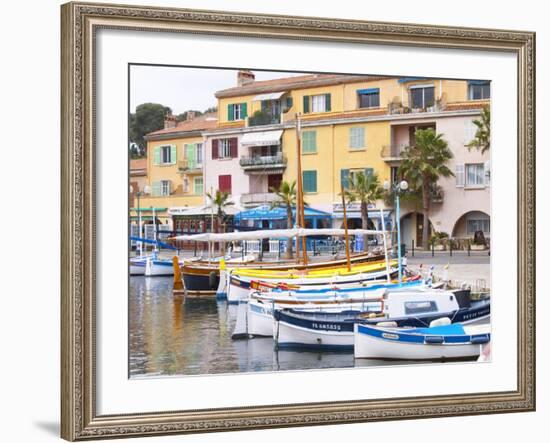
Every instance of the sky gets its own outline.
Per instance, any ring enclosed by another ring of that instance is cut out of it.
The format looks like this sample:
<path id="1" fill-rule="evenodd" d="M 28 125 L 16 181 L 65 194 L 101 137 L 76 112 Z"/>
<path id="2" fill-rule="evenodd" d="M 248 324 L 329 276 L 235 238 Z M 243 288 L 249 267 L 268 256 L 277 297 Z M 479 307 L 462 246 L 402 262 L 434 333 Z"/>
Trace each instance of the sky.
<path id="1" fill-rule="evenodd" d="M 130 71 L 130 111 L 134 112 L 137 105 L 148 102 L 158 103 L 170 107 L 175 115 L 190 109 L 202 111 L 218 104 L 214 96 L 215 92 L 224 89 L 237 86 L 237 70 L 152 66 L 139 66 L 133 65 Z M 263 80 L 293 76 L 302 74 L 296 73 L 265 71 L 254 71 L 257 80 Z"/>

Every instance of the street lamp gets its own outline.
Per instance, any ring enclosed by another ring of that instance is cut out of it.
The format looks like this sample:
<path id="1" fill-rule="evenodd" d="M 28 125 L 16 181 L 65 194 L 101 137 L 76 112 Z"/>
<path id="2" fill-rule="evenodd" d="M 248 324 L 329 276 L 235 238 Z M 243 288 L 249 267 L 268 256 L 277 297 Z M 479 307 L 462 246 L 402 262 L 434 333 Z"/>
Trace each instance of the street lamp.
<path id="1" fill-rule="evenodd" d="M 401 245 L 400 216 L 400 194 L 404 192 L 408 189 L 408 185 L 407 181 L 403 180 L 398 183 L 393 183 L 393 184 L 386 180 L 383 185 L 384 189 L 387 191 L 392 190 L 395 195 L 396 221 L 397 227 L 397 235 L 398 263 L 398 285 L 401 286 L 402 284 L 402 268 Z"/>

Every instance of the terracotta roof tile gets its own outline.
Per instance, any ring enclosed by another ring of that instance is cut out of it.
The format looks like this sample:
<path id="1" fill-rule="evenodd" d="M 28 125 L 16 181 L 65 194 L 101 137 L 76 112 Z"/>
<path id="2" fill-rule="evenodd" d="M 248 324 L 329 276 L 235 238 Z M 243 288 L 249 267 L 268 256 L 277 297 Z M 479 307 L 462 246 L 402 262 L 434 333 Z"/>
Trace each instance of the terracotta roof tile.
<path id="1" fill-rule="evenodd" d="M 172 128 L 161 129 L 150 133 L 146 135 L 147 138 L 162 135 L 166 135 L 174 133 L 189 132 L 210 129 L 217 127 L 217 112 L 206 114 L 196 117 L 192 120 L 179 122 L 176 127 Z"/>
<path id="2" fill-rule="evenodd" d="M 454 103 L 450 103 L 446 104 L 445 109 L 447 111 L 454 111 L 474 109 L 480 109 L 490 104 L 490 100 L 486 100 L 482 101 L 462 102 Z"/>
<path id="3" fill-rule="evenodd" d="M 354 82 L 372 81 L 389 78 L 384 76 L 354 75 L 332 74 L 309 74 L 305 75 L 260 81 L 254 81 L 239 87 L 233 87 L 216 92 L 215 96 L 218 98 L 272 92 L 301 89 L 310 87 L 331 85 Z"/>

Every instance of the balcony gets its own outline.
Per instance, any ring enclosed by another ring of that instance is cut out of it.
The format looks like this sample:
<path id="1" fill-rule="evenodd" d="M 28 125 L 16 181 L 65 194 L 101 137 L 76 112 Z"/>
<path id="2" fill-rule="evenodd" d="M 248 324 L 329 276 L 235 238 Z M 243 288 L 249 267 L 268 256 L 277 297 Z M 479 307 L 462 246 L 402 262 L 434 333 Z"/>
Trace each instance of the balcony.
<path id="1" fill-rule="evenodd" d="M 258 111 L 248 118 L 248 126 L 252 127 L 257 126 L 272 125 L 281 123 L 281 119 L 280 114 L 273 114 L 266 112 Z"/>
<path id="2" fill-rule="evenodd" d="M 396 162 L 401 161 L 402 157 L 402 153 L 404 152 L 408 145 L 403 144 L 399 145 L 385 145 L 383 146 L 380 154 L 383 160 L 387 162 Z"/>
<path id="3" fill-rule="evenodd" d="M 268 174 L 283 173 L 286 166 L 287 160 L 281 153 L 273 156 L 259 156 L 261 155 L 241 157 L 239 161 L 241 166 L 245 171 L 253 174 L 255 173 Z"/>
<path id="4" fill-rule="evenodd" d="M 277 198 L 276 193 L 250 193 L 246 194 L 241 194 L 241 203 L 245 206 L 249 206 L 251 207 L 260 205 L 269 204 L 273 203 Z"/>
<path id="5" fill-rule="evenodd" d="M 179 173 L 183 173 L 188 174 L 198 173 L 202 172 L 202 164 L 199 164 L 195 161 L 190 161 L 186 159 L 177 162 L 178 170 Z"/>

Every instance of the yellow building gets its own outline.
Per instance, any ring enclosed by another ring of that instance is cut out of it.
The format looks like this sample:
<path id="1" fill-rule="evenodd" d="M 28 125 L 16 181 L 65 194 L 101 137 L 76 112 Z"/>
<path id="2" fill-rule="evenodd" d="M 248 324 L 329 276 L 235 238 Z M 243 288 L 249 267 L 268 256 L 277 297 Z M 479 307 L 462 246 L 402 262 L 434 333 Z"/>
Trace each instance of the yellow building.
<path id="1" fill-rule="evenodd" d="M 477 116 L 481 108 L 489 103 L 490 91 L 489 82 L 477 81 L 324 74 L 304 75 L 264 81 L 256 81 L 251 71 L 238 71 L 237 86 L 217 92 L 218 106 L 218 124 L 216 129 L 206 133 L 206 162 L 210 172 L 205 178 L 206 188 L 217 188 L 220 183 L 230 183 L 228 190 L 246 206 L 268 203 L 274 199 L 269 186 L 282 180 L 296 181 L 297 168 L 296 155 L 296 115 L 300 114 L 302 135 L 302 165 L 305 199 L 314 208 L 332 214 L 335 225 L 339 226 L 341 219 L 340 188 L 348 184 L 348 177 L 357 172 L 376 173 L 382 183 L 386 180 L 395 180 L 402 149 L 414 142 L 414 129 L 421 127 L 436 127 L 436 122 L 451 116 L 468 118 Z M 221 152 L 210 153 L 212 144 L 221 146 L 223 140 L 236 140 L 238 144 L 238 156 L 241 162 L 228 162 Z M 371 210 L 376 218 L 385 206 L 380 200 Z M 349 206 L 351 218 L 358 218 L 357 206 Z M 460 120 L 462 133 L 465 122 Z"/>
<path id="2" fill-rule="evenodd" d="M 164 128 L 146 135 L 147 145 L 147 176 L 148 194 L 141 197 L 141 209 L 151 207 L 157 208 L 157 214 L 162 223 L 171 222 L 174 215 L 185 213 L 186 209 L 204 206 L 204 191 L 205 193 L 203 173 L 204 145 L 203 131 L 216 127 L 217 121 L 215 113 L 194 117 L 193 113 L 189 113 L 187 121 L 177 123 L 175 116 L 166 115 Z"/>

